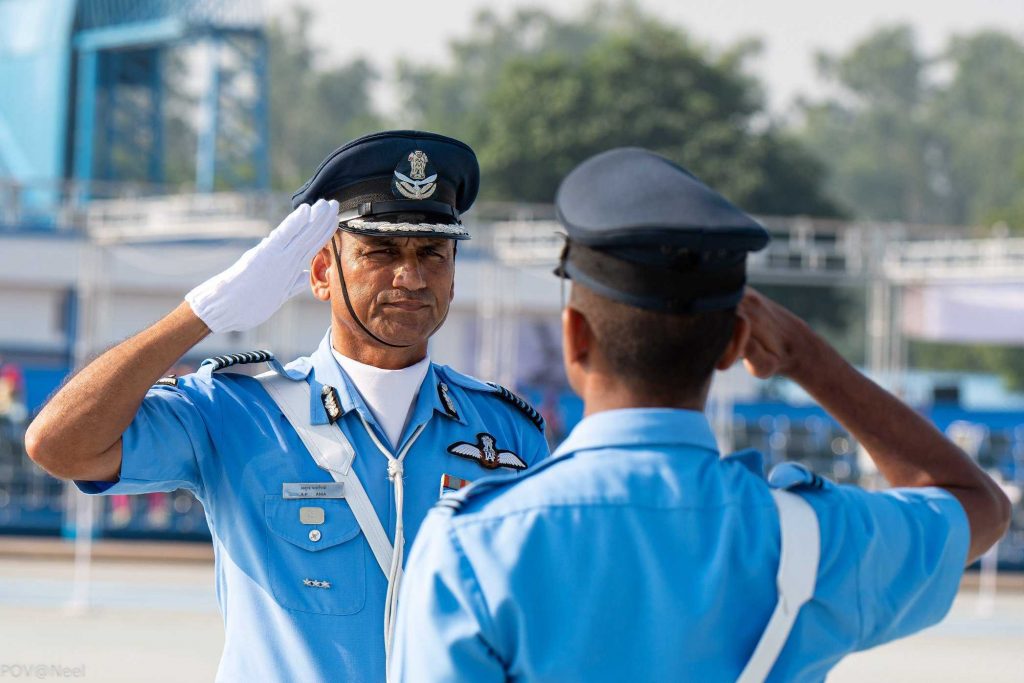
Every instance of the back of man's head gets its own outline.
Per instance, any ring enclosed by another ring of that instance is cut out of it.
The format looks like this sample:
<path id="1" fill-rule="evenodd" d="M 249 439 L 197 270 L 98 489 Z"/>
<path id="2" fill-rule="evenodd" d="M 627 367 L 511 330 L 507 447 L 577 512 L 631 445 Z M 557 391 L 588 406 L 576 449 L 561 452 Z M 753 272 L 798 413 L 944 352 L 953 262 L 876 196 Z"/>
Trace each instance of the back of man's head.
<path id="1" fill-rule="evenodd" d="M 728 348 L 746 330 L 735 314 L 746 283 L 746 255 L 767 245 L 769 237 L 763 226 L 679 165 L 650 151 L 636 148 L 620 148 L 601 153 L 581 163 L 563 180 L 556 197 L 556 212 L 568 235 L 556 274 L 573 282 L 572 300 L 565 318 L 566 364 L 575 389 L 586 383 L 597 404 L 603 394 L 618 393 L 620 400 L 605 400 L 606 407 L 621 405 L 694 407 L 701 404 L 713 369 L 729 363 Z"/>
<path id="2" fill-rule="evenodd" d="M 603 296 L 584 286 L 574 282 L 569 306 L 586 319 L 592 344 L 587 369 L 603 373 L 648 405 L 681 405 L 699 402 L 717 363 L 727 348 L 733 335 L 736 319 L 735 309 L 686 314 L 648 310 L 628 305 Z"/>

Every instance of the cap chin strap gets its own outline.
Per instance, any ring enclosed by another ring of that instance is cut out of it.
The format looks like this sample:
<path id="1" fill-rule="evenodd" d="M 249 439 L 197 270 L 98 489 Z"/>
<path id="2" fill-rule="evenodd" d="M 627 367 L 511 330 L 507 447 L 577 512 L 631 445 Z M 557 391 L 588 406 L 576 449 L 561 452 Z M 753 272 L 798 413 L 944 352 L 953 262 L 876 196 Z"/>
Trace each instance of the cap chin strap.
<path id="1" fill-rule="evenodd" d="M 351 303 L 346 283 L 341 264 L 339 252 L 335 240 L 335 236 L 331 236 L 331 245 L 340 284 L 344 301 L 352 319 L 356 322 L 360 329 L 373 340 L 383 345 L 393 348 L 409 348 L 417 345 L 419 342 L 408 344 L 397 344 L 386 341 L 377 336 L 366 327 L 355 312 Z M 446 320 L 448 313 L 446 309 L 445 314 L 435 327 L 431 331 L 428 337 L 433 336 Z"/>

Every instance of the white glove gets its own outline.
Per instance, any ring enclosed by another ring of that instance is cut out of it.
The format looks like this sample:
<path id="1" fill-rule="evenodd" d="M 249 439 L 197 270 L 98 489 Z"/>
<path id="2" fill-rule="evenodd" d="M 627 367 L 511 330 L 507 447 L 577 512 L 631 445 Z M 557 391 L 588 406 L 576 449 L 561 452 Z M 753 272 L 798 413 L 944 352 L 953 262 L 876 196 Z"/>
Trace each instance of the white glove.
<path id="1" fill-rule="evenodd" d="M 274 230 L 256 246 L 246 252 L 231 267 L 194 288 L 185 297 L 195 314 L 215 333 L 250 329 L 269 319 L 287 300 L 309 287 L 307 268 L 312 258 L 327 242 L 338 227 L 338 202 L 320 199 L 311 207 L 307 204 L 300 205 Z"/>

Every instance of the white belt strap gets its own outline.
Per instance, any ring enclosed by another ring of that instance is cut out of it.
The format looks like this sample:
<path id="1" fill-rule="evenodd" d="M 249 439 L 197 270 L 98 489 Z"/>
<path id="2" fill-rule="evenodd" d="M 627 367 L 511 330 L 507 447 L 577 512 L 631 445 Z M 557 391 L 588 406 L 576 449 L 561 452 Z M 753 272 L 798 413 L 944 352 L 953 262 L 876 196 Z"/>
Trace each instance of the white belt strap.
<path id="1" fill-rule="evenodd" d="M 392 545 L 363 486 L 351 466 L 356 453 L 341 430 L 331 425 L 310 425 L 309 420 L 310 391 L 308 383 L 289 380 L 269 371 L 256 377 L 284 414 L 318 466 L 329 472 L 334 480 L 344 484 L 344 495 L 383 573 L 389 575 L 393 559 Z"/>
<path id="2" fill-rule="evenodd" d="M 812 507 L 801 497 L 787 491 L 772 489 L 772 494 L 778 509 L 781 535 L 780 561 L 777 576 L 778 601 L 774 611 L 749 661 L 738 679 L 737 683 L 761 683 L 766 679 L 782 651 L 801 608 L 813 596 L 820 558 L 820 531 L 816 515 Z"/>

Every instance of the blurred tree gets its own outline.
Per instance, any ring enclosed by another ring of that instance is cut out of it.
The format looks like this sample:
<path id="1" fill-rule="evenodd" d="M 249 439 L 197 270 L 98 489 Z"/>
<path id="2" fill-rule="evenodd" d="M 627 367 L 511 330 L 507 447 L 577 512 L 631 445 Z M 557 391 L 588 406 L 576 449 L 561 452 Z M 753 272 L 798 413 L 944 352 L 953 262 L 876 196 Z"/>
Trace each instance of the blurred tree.
<path id="1" fill-rule="evenodd" d="M 1024 391 L 1024 348 L 1018 347 L 987 345 L 965 345 L 915 341 L 911 341 L 908 346 L 908 362 L 911 367 L 936 370 L 971 371 L 992 373 L 1002 377 L 1009 389 L 1017 391 Z"/>
<path id="2" fill-rule="evenodd" d="M 652 149 L 683 164 L 749 211 L 761 213 L 837 215 L 837 207 L 822 193 L 823 166 L 767 118 L 759 84 L 744 72 L 745 62 L 759 51 L 758 43 L 746 41 L 718 55 L 628 3 L 617 5 L 595 5 L 579 20 L 563 21 L 536 10 L 516 13 L 504 23 L 489 12 L 479 16 L 470 41 L 453 43 L 451 66 L 427 68 L 404 65 L 399 69 L 409 95 L 406 109 L 421 125 L 464 138 L 477 150 L 483 173 L 482 196 L 489 199 L 550 202 L 562 176 L 586 157 L 615 146 L 636 145 Z"/>
<path id="3" fill-rule="evenodd" d="M 848 54 L 838 57 L 823 54 L 818 57 L 819 73 L 841 89 L 837 96 L 817 103 L 803 103 L 804 124 L 801 137 L 831 169 L 829 189 L 859 216 L 884 220 L 905 220 L 924 223 L 941 222 L 949 214 L 937 182 L 934 160 L 942 151 L 940 142 L 930 126 L 927 112 L 929 93 L 924 74 L 925 62 L 919 53 L 910 27 L 902 26 L 880 30 L 855 46 Z"/>
<path id="4" fill-rule="evenodd" d="M 949 179 L 955 191 L 957 213 L 970 222 L 988 224 L 1003 220 L 1024 233 L 1024 129 L 1020 122 L 1024 111 L 1024 42 L 1010 35 L 993 31 L 984 31 L 971 36 L 954 38 L 944 58 L 953 69 L 953 79 L 936 96 L 933 116 L 943 132 L 949 152 Z"/>
<path id="5" fill-rule="evenodd" d="M 1018 123 L 1024 108 L 1024 43 L 1007 34 L 990 31 L 952 39 L 948 49 L 934 59 L 922 55 L 909 26 L 882 28 L 842 55 L 819 55 L 819 72 L 838 92 L 818 101 L 801 103 L 803 119 L 797 135 L 830 168 L 828 190 L 859 217 L 927 223 L 988 225 L 1001 220 L 1024 232 L 1024 200 L 1020 189 L 1024 183 L 1024 129 Z"/>
<path id="6" fill-rule="evenodd" d="M 304 183 L 327 154 L 348 140 L 385 127 L 371 102 L 370 87 L 378 76 L 365 61 L 359 60 L 340 66 L 325 67 L 317 62 L 318 53 L 307 32 L 312 19 L 309 10 L 299 5 L 288 20 L 271 23 L 268 32 L 270 59 L 270 106 L 271 182 L 275 190 L 293 191 Z"/>

